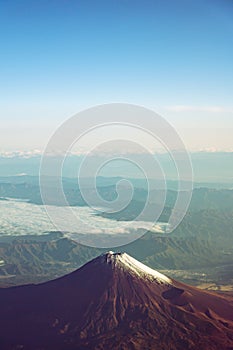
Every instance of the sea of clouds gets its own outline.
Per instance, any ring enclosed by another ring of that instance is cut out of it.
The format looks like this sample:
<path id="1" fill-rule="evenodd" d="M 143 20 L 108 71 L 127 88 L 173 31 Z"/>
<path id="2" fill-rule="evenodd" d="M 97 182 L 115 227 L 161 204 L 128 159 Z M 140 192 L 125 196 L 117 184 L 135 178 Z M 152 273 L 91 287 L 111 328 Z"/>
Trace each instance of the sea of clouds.
<path id="1" fill-rule="evenodd" d="M 50 219 L 46 211 L 46 207 L 42 205 L 37 205 L 29 203 L 25 201 L 8 199 L 1 198 L 0 203 L 0 235 L 9 235 L 13 236 L 28 235 L 41 235 L 53 231 L 57 231 L 57 227 L 55 225 Z M 57 214 L 65 223 L 64 225 L 67 236 L 71 236 L 75 240 L 75 234 L 94 234 L 123 235 L 132 233 L 132 226 L 134 230 L 149 229 L 151 228 L 151 223 L 142 221 L 126 222 L 121 222 L 104 218 L 100 216 L 96 216 L 94 210 L 88 207 L 72 207 L 72 211 L 74 214 L 74 220 L 65 220 L 63 207 L 53 207 Z M 162 223 L 157 223 L 153 225 L 153 231 L 159 233 L 163 233 L 166 225 Z M 88 221 L 88 227 L 86 224 Z"/>

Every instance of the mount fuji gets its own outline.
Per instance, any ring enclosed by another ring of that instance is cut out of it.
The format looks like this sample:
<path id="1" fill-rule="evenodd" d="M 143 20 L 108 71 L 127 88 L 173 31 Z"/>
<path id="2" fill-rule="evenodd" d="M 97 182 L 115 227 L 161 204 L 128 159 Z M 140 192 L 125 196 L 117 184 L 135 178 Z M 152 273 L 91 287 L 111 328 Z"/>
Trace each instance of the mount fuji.
<path id="1" fill-rule="evenodd" d="M 233 298 L 201 290 L 176 281 L 144 265 L 126 253 L 118 253 L 108 252 L 92 260 L 77 270 L 61 278 L 38 285 L 29 285 L 0 289 L 0 349 L 5 350 L 14 350 L 18 349 L 29 350 L 98 350 L 104 349 L 119 350 L 195 350 L 233 350 Z"/>

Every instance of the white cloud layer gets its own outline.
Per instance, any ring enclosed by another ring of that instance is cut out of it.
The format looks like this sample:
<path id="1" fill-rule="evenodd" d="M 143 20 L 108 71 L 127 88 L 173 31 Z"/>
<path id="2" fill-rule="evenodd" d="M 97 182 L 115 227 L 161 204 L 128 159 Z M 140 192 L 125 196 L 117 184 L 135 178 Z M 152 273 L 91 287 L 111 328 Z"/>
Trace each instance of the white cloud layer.
<path id="1" fill-rule="evenodd" d="M 25 201 L 13 200 L 0 200 L 0 210 L 1 214 L 0 225 L 0 235 L 14 235 L 18 236 L 23 235 L 41 235 L 47 232 L 57 230 L 57 229 L 50 220 L 47 214 L 44 206 L 31 204 Z M 97 234 L 118 235 L 125 234 L 130 235 L 132 231 L 132 222 L 123 222 L 112 220 L 98 216 L 93 215 L 93 210 L 87 207 L 71 207 L 76 217 L 76 220 L 70 221 L 63 219 L 66 212 L 65 208 L 61 207 L 54 207 L 58 214 L 58 217 L 64 220 L 63 225 L 67 235 L 72 234 L 72 239 L 75 239 L 75 234 Z M 146 229 L 151 229 L 151 223 L 143 221 L 133 221 L 133 230 Z M 163 233 L 166 224 L 162 223 L 155 223 L 152 228 L 153 231 L 159 233 Z M 90 230 L 87 230 L 87 221 L 89 226 Z"/>

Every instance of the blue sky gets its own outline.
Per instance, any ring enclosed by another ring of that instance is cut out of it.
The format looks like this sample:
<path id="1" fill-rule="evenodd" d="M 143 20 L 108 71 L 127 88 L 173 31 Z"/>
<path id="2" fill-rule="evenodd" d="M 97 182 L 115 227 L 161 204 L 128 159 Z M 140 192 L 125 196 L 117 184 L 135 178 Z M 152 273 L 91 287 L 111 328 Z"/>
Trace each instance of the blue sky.
<path id="1" fill-rule="evenodd" d="M 0 135 L 0 151 L 23 149 L 43 148 L 54 129 L 66 119 L 80 110 L 98 104 L 112 102 L 129 102 L 152 108 L 163 116 L 176 127 L 189 149 L 199 149 L 226 150 L 233 149 L 232 139 L 233 122 L 233 2 L 229 0 L 196 1 L 186 0 L 140 0 L 103 0 L 12 1 L 0 0 L 0 101 L 1 130 Z"/>

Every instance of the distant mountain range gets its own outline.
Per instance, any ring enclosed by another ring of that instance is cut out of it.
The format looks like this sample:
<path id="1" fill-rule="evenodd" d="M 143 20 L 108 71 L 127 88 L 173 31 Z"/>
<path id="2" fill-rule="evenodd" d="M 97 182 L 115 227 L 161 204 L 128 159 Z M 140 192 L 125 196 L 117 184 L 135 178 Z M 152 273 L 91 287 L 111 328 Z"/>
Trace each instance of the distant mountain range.
<path id="1" fill-rule="evenodd" d="M 178 282 L 149 268 L 125 253 L 117 253 L 109 252 L 99 256 L 74 272 L 58 279 L 38 285 L 31 285 L 0 289 L 0 346 L 2 350 L 12 350 L 16 349 L 31 350 L 85 350 L 109 349 L 114 350 L 185 350 L 229 350 L 233 348 L 233 298 L 200 290 Z"/>
<path id="2" fill-rule="evenodd" d="M 204 183 L 212 183 L 214 188 L 219 188 L 218 184 L 221 183 L 221 186 L 232 184 L 233 180 L 232 174 L 233 172 L 233 152 L 207 152 L 190 152 L 190 157 L 192 162 L 194 173 L 194 181 Z M 41 155 L 34 155 L 29 152 L 16 153 L 4 154 L 0 155 L 0 176 L 29 175 L 38 176 L 40 167 Z M 119 159 L 119 162 L 114 161 L 114 166 L 102 167 L 100 175 L 106 178 L 109 177 L 114 177 L 121 173 L 123 177 L 134 178 L 140 178 L 142 174 L 133 163 Z M 166 176 L 166 179 L 177 179 L 177 171 L 169 153 L 156 153 L 155 156 Z M 66 158 L 63 168 L 63 176 L 70 178 L 76 178 L 78 170 L 84 158 L 84 155 L 69 155 Z M 143 154 L 132 154 L 126 153 L 128 157 L 133 157 L 134 160 L 140 164 L 150 163 L 151 159 L 151 155 Z M 51 161 L 51 169 L 47 169 L 49 173 L 53 174 L 53 166 Z M 106 160 L 106 156 L 102 155 L 102 164 L 104 164 Z M 85 174 L 86 178 L 91 174 Z"/>
<path id="3" fill-rule="evenodd" d="M 228 188 L 214 188 L 215 184 L 196 184 L 197 187 L 194 189 L 191 203 L 190 210 L 213 209 L 227 209 L 232 208 L 233 198 L 233 185 L 228 185 Z M 43 204 L 41 196 L 38 177 L 22 176 L 17 177 L 0 177 L 0 198 L 18 198 L 23 199 L 35 204 Z M 100 197 L 109 202 L 109 207 L 111 207 L 111 201 L 114 201 L 118 195 L 116 185 L 122 178 L 106 178 L 100 177 L 96 179 L 96 190 L 91 186 L 89 178 L 82 182 L 85 186 L 85 193 L 91 202 L 94 193 L 97 191 Z M 142 206 L 144 206 L 147 199 L 148 193 L 145 181 L 137 179 L 129 179 L 134 187 L 133 197 L 129 207 L 127 207 L 126 213 L 132 214 L 133 211 L 140 211 Z M 63 178 L 63 189 L 68 203 L 72 206 L 83 206 L 87 205 L 82 195 L 82 192 L 77 183 L 77 179 L 73 179 Z M 167 184 L 168 188 L 166 197 L 165 208 L 173 208 L 177 197 L 177 183 L 169 180 Z M 159 203 L 161 199 L 161 192 L 165 185 L 161 183 L 161 190 L 159 180 L 154 180 L 155 188 L 151 188 L 151 198 L 149 204 L 153 205 Z M 59 203 L 56 189 L 48 204 L 57 205 L 64 205 L 64 203 Z M 53 188 L 53 177 L 46 182 L 48 187 Z M 91 204 L 97 206 L 102 204 L 95 199 Z M 126 191 L 126 198 L 122 197 L 122 202 L 128 202 L 128 197 Z M 121 189 L 126 190 L 125 185 L 120 183 Z"/>

